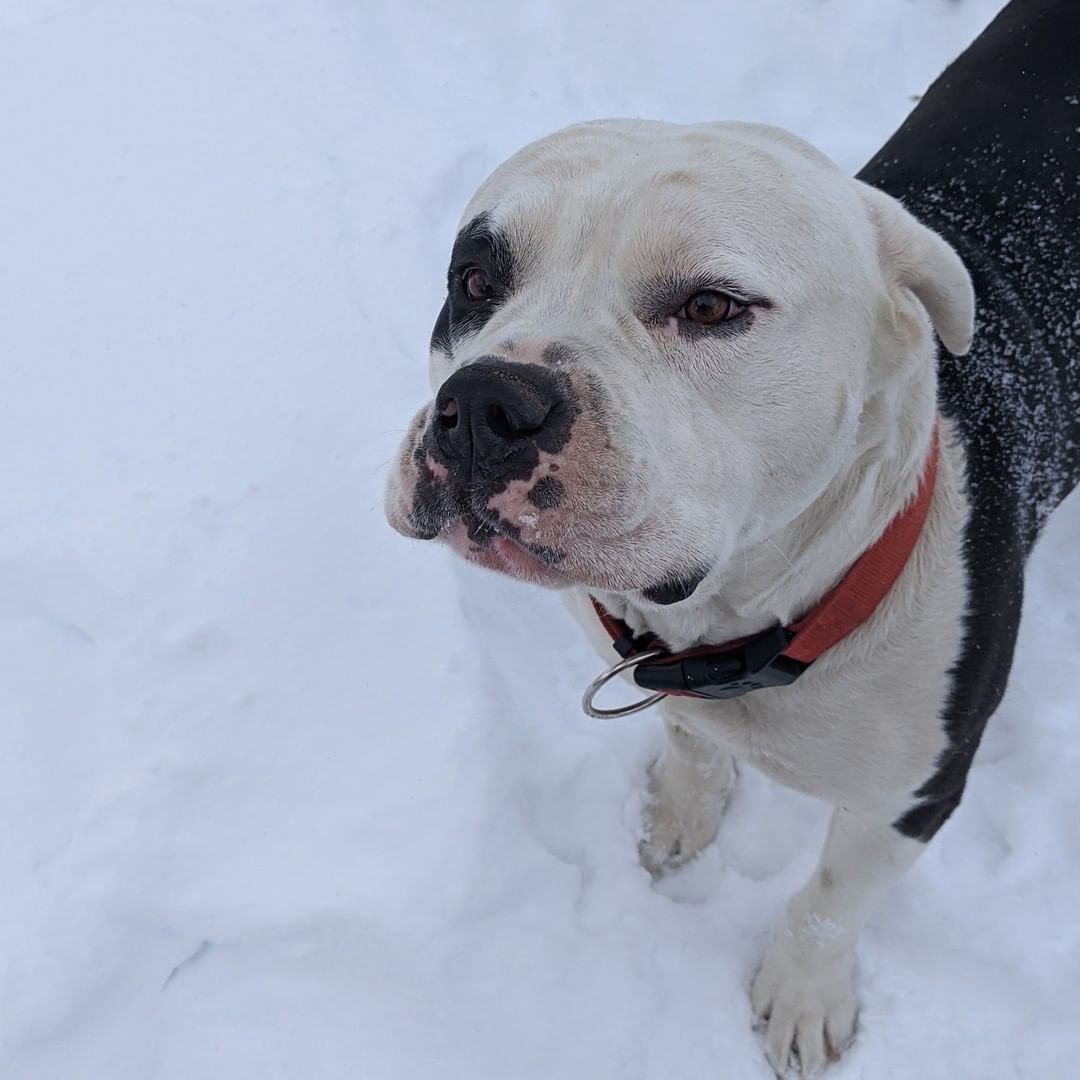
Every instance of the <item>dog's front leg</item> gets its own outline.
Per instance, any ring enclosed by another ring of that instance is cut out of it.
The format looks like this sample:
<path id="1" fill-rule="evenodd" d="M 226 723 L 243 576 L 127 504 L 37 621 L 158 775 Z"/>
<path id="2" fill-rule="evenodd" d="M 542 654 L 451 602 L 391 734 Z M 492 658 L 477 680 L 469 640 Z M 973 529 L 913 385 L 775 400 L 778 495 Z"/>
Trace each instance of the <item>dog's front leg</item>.
<path id="1" fill-rule="evenodd" d="M 679 705 L 668 700 L 661 706 L 666 726 L 666 742 L 662 754 L 649 769 L 648 798 L 644 813 L 644 837 L 638 850 L 642 864 L 654 877 L 688 862 L 713 840 L 735 778 L 735 766 L 731 755 L 717 740 L 693 730 L 691 717 L 680 716 Z"/>
<path id="2" fill-rule="evenodd" d="M 886 891 L 914 861 L 926 845 L 902 836 L 889 824 L 838 807 L 834 813 L 821 859 L 811 880 L 790 901 L 774 933 L 762 965 L 751 987 L 751 1002 L 756 1020 L 767 1020 L 766 1055 L 780 1077 L 787 1071 L 792 1050 L 797 1053 L 802 1077 L 813 1076 L 844 1049 L 855 1034 L 856 1008 L 852 985 L 855 944 L 861 926 Z"/>

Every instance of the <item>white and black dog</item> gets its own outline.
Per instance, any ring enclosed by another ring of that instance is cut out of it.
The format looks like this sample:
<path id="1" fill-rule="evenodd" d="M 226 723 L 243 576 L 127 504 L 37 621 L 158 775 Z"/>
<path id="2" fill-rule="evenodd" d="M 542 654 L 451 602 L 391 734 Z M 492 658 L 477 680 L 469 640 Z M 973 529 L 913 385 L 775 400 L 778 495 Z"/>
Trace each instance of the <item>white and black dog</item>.
<path id="1" fill-rule="evenodd" d="M 469 561 L 560 589 L 605 655 L 624 656 L 636 684 L 665 695 L 666 748 L 650 772 L 642 861 L 654 874 L 689 860 L 713 839 L 739 759 L 836 807 L 818 869 L 788 905 L 750 990 L 755 1015 L 767 1020 L 766 1055 L 780 1073 L 793 1051 L 808 1076 L 851 1041 L 857 1016 L 851 978 L 856 937 L 866 916 L 958 805 L 980 734 L 1004 692 L 1020 613 L 1025 559 L 1048 515 L 1080 477 L 1080 8 L 1069 0 L 1015 0 L 930 90 L 905 124 L 855 181 L 798 138 L 762 125 L 604 121 L 576 126 L 528 146 L 495 171 L 467 206 L 450 261 L 447 298 L 430 344 L 433 399 L 414 418 L 389 484 L 386 512 L 406 536 L 443 539 Z"/>

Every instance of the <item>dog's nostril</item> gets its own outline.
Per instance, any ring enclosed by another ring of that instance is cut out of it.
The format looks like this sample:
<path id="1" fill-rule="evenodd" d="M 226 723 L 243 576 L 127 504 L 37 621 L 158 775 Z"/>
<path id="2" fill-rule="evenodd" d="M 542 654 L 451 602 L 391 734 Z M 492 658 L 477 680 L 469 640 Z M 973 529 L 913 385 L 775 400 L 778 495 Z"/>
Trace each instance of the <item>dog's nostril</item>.
<path id="1" fill-rule="evenodd" d="M 515 421 L 503 407 L 497 404 L 491 404 L 487 412 L 487 424 L 489 429 L 496 437 L 505 441 L 527 438 L 534 436 L 540 431 L 543 425 L 543 419 L 537 424 L 531 425 L 526 421 Z"/>
<path id="2" fill-rule="evenodd" d="M 516 436 L 516 432 L 508 416 L 503 408 L 497 405 L 491 405 L 488 410 L 487 420 L 490 430 L 498 437 L 504 439 L 512 439 Z"/>
<path id="3" fill-rule="evenodd" d="M 459 410 L 457 403 L 454 399 L 449 399 L 440 410 L 438 415 L 437 422 L 442 430 L 451 430 L 457 426 Z"/>

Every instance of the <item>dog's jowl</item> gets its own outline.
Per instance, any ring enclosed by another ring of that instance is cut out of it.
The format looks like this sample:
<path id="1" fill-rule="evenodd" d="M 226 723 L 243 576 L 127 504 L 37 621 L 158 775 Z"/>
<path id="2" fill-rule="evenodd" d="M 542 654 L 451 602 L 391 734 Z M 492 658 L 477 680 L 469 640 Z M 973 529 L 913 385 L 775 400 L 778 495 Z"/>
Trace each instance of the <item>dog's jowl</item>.
<path id="1" fill-rule="evenodd" d="M 777 925 L 750 993 L 772 1066 L 783 1073 L 793 1053 L 808 1076 L 851 1041 L 857 1020 L 851 973 L 861 923 L 958 805 L 979 736 L 1003 694 L 1019 618 L 1024 561 L 1049 513 L 1080 479 L 1080 64 L 1080 8 L 1027 0 L 1011 4 L 935 85 L 857 181 L 808 145 L 778 129 L 735 123 L 681 125 L 609 120 L 573 127 L 528 146 L 495 171 L 466 207 L 449 265 L 447 298 L 431 339 L 432 400 L 417 413 L 388 484 L 387 517 L 404 535 L 445 541 L 470 562 L 560 589 L 609 665 L 626 656 L 631 680 L 659 694 L 668 741 L 651 770 L 641 861 L 656 875 L 688 861 L 713 839 L 740 758 L 779 781 L 836 807 L 817 869 Z"/>

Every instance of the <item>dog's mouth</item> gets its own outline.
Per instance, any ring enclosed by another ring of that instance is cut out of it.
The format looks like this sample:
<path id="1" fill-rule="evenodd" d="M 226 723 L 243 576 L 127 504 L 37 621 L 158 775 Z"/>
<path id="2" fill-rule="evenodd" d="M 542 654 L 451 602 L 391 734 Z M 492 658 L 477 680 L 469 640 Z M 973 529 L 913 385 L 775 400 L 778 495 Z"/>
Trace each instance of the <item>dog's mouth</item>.
<path id="1" fill-rule="evenodd" d="M 517 580 L 550 588 L 563 588 L 581 584 L 602 589 L 611 588 L 621 591 L 636 588 L 630 584 L 600 581 L 584 582 L 567 572 L 566 561 L 573 562 L 564 551 L 525 542 L 517 529 L 494 516 L 467 512 L 449 524 L 440 535 L 457 554 L 472 564 L 501 573 Z M 709 573 L 708 567 L 680 576 L 668 576 L 656 583 L 636 587 L 644 599 L 654 604 L 666 606 L 676 604 L 689 598 Z"/>
<path id="2" fill-rule="evenodd" d="M 638 592 L 645 601 L 659 605 L 673 605 L 690 598 L 709 572 L 677 558 L 677 535 L 669 546 L 675 566 L 652 565 L 643 552 L 655 544 L 657 521 L 653 516 L 613 528 L 620 518 L 618 501 L 602 490 L 587 501 L 588 514 L 580 509 L 585 502 L 563 478 L 574 463 L 563 461 L 546 466 L 545 476 L 563 466 L 555 482 L 534 475 L 509 481 L 496 491 L 459 479 L 452 468 L 421 446 L 411 455 L 417 478 L 407 506 L 389 514 L 392 525 L 404 534 L 421 539 L 441 539 L 465 561 L 524 582 L 556 589 L 577 586 L 608 592 Z"/>
<path id="3" fill-rule="evenodd" d="M 572 582 L 554 568 L 564 559 L 564 553 L 559 550 L 528 544 L 521 540 L 519 530 L 501 521 L 497 517 L 467 512 L 446 526 L 441 535 L 456 553 L 475 565 L 502 573 L 521 581 L 557 588 L 570 586 Z"/>

